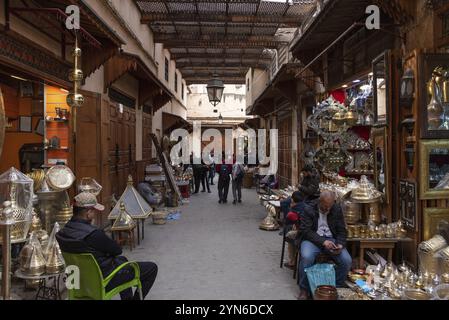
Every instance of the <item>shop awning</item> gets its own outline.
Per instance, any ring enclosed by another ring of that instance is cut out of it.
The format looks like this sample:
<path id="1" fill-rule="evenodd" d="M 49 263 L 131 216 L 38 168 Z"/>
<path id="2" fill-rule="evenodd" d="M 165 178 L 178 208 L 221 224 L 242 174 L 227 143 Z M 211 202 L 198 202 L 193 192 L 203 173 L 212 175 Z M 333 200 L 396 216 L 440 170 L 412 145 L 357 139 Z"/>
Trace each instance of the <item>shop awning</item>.
<path id="1" fill-rule="evenodd" d="M 101 19 L 84 1 L 74 0 L 42 0 L 37 2 L 28 1 L 14 2 L 14 7 L 10 3 L 9 11 L 9 15 L 13 15 L 19 19 L 34 27 L 48 37 L 61 44 L 61 56 L 66 56 L 66 46 L 74 43 L 75 33 L 65 27 L 65 22 L 67 18 L 65 11 L 67 6 L 71 4 L 77 5 L 80 10 L 80 28 L 77 32 L 80 38 L 80 42 L 84 56 L 88 56 L 90 59 L 82 59 L 82 67 L 85 77 L 87 77 L 102 65 L 112 56 L 116 53 L 121 45 L 125 44 L 124 40 Z M 8 15 L 5 19 L 8 21 Z"/>
<path id="2" fill-rule="evenodd" d="M 139 56 L 128 53 L 122 53 L 114 56 L 105 63 L 104 76 L 105 74 L 104 89 L 106 91 L 108 87 L 116 81 L 126 73 L 129 73 L 139 80 L 139 98 L 138 96 L 139 105 L 143 105 L 152 98 L 152 102 L 153 112 L 155 112 L 171 100 L 174 96 L 153 73 L 144 63 Z"/>
<path id="3" fill-rule="evenodd" d="M 301 78 L 295 78 L 295 74 L 304 66 L 299 63 L 287 63 L 282 65 L 277 73 L 268 85 L 255 101 L 251 107 L 247 110 L 247 114 L 252 115 L 258 115 L 263 116 L 271 112 L 275 111 L 275 100 L 279 100 L 281 97 L 291 103 L 296 103 L 298 94 L 305 94 L 303 93 L 314 91 L 314 77 L 312 72 L 308 70 L 301 75 Z"/>
<path id="4" fill-rule="evenodd" d="M 366 8 L 371 5 L 376 5 L 397 23 L 402 24 L 410 22 L 413 18 L 412 11 L 414 7 L 404 1 L 392 0 L 332 0 L 327 2 L 318 14 L 303 33 L 292 43 L 291 50 L 294 56 L 301 60 L 304 64 L 308 64 L 314 58 L 318 55 L 338 37 L 348 29 L 352 25 L 358 22 L 365 23 L 367 17 Z"/>
<path id="5" fill-rule="evenodd" d="M 365 16 L 366 7 L 373 4 L 373 0 L 333 0 L 327 2 L 324 7 L 306 30 L 294 43 L 291 48 L 292 54 L 306 64 L 308 63 L 330 44 L 352 24 L 361 21 Z"/>
<path id="6" fill-rule="evenodd" d="M 163 112 L 162 115 L 162 122 L 163 130 L 164 134 L 170 134 L 173 130 L 181 128 L 185 129 L 190 132 L 192 131 L 192 126 L 188 121 L 177 115 L 171 114 L 172 113 Z"/>

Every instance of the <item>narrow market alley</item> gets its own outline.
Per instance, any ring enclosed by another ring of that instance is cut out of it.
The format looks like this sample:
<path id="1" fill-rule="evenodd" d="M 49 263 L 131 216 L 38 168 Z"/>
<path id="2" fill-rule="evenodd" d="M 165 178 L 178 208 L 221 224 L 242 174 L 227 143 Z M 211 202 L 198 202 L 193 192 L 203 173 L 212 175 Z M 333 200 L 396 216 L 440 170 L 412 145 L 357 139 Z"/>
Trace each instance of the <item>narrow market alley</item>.
<path id="1" fill-rule="evenodd" d="M 258 229 L 259 224 L 266 215 L 266 211 L 258 202 L 258 198 L 254 189 L 243 189 L 243 203 L 232 205 L 232 194 L 228 195 L 228 204 L 218 204 L 216 183 L 211 189 L 212 193 L 201 193 L 192 195 L 189 203 L 180 207 L 181 213 L 181 220 L 169 221 L 164 225 L 151 225 L 147 222 L 145 238 L 142 244 L 131 252 L 126 250 L 125 254 L 130 260 L 143 261 L 148 260 L 156 262 L 159 268 L 158 278 L 147 298 L 167 300 L 178 299 L 204 300 L 225 299 L 285 300 L 295 299 L 298 289 L 291 270 L 279 268 L 282 238 L 277 231 L 267 232 Z"/>

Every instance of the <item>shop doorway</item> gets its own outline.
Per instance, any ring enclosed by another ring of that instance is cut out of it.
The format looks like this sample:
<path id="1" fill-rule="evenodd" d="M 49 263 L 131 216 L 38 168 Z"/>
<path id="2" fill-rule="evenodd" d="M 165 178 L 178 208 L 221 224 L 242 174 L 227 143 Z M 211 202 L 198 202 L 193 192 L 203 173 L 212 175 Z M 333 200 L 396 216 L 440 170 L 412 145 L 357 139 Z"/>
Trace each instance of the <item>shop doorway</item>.
<path id="1" fill-rule="evenodd" d="M 5 119 L 5 131 L 3 148 L 0 161 L 0 172 L 4 172 L 12 167 L 26 173 L 34 169 L 40 168 L 44 163 L 44 138 L 45 134 L 44 129 L 44 86 L 42 83 L 30 81 L 20 77 L 0 72 L 0 88 L 3 95 Z"/>

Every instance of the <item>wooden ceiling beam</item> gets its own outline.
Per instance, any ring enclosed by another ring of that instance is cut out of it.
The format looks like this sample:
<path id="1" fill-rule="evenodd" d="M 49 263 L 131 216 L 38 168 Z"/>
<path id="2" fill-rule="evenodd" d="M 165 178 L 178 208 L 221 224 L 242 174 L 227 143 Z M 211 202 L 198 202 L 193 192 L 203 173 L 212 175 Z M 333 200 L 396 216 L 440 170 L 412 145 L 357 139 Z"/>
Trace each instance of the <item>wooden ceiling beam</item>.
<path id="1" fill-rule="evenodd" d="M 143 4 L 144 3 L 158 3 L 162 2 L 173 3 L 222 3 L 226 1 L 220 0 L 135 0 L 135 2 Z M 255 4 L 259 2 L 261 0 L 231 0 L 230 2 L 234 3 L 251 4 Z"/>
<path id="2" fill-rule="evenodd" d="M 211 79 L 210 75 L 207 77 L 192 77 L 184 78 L 187 84 L 187 85 L 194 84 L 207 84 Z M 245 78 L 243 77 L 221 77 L 220 79 L 222 80 L 224 84 L 245 84 Z"/>
<path id="3" fill-rule="evenodd" d="M 175 53 L 171 52 L 171 57 L 176 60 L 195 58 L 200 59 L 210 59 L 216 56 L 221 59 L 240 59 L 263 60 L 272 61 L 270 60 L 274 58 L 269 54 L 259 54 L 237 53 L 181 53 Z"/>
<path id="4" fill-rule="evenodd" d="M 251 35 L 253 36 L 242 34 L 229 34 L 226 36 L 223 34 L 211 34 L 185 33 L 181 34 L 171 33 L 164 33 L 154 32 L 154 41 L 157 42 L 164 43 L 165 41 L 176 40 L 201 41 L 211 41 L 215 42 L 220 41 L 247 41 L 251 42 L 266 41 L 264 42 L 275 41 L 287 43 L 289 41 L 285 41 L 281 38 L 270 35 Z"/>
<path id="5" fill-rule="evenodd" d="M 251 41 L 233 40 L 210 41 L 202 40 L 181 40 L 173 39 L 162 42 L 167 49 L 174 48 L 233 48 L 237 49 L 254 48 L 277 48 L 283 45 L 287 45 L 289 42 L 279 41 L 267 41 L 255 40 Z"/>
<path id="6" fill-rule="evenodd" d="M 200 69 L 198 68 L 250 68 L 248 67 L 264 68 L 268 67 L 271 61 L 267 60 L 264 62 L 255 61 L 249 62 L 221 63 L 223 62 L 217 63 L 213 63 L 213 59 L 211 62 L 177 62 L 175 66 L 179 69 L 190 68 Z"/>
<path id="7" fill-rule="evenodd" d="M 251 14 L 243 15 L 231 15 L 212 13 L 199 17 L 195 12 L 179 13 L 147 13 L 143 12 L 141 19 L 141 23 L 146 24 L 151 24 L 155 22 L 188 22 L 197 21 L 215 23 L 244 23 L 261 24 L 274 23 L 278 24 L 282 27 L 299 27 L 302 23 L 302 18 L 295 16 L 263 15 L 255 15 Z"/>

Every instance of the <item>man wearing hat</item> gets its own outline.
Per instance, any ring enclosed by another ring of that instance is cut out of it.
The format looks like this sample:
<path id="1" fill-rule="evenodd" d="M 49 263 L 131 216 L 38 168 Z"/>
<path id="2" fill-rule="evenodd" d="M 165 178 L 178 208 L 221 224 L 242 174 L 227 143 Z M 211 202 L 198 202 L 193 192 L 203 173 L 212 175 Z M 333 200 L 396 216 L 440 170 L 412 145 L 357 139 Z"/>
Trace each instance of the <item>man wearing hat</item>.
<path id="1" fill-rule="evenodd" d="M 101 212 L 106 208 L 98 203 L 94 194 L 86 192 L 82 192 L 75 197 L 75 203 L 73 209 L 73 216 L 63 229 L 56 234 L 56 238 L 62 251 L 70 253 L 91 253 L 95 258 L 105 278 L 116 268 L 128 260 L 122 255 L 122 248 L 113 240 L 106 235 L 104 231 L 91 224 L 98 211 Z M 142 294 L 144 298 L 147 295 L 155 280 L 158 270 L 157 265 L 152 262 L 138 262 L 140 269 L 140 278 L 142 286 Z M 113 278 L 106 288 L 109 291 L 114 288 L 133 279 L 135 274 L 132 268 L 124 268 Z M 137 289 L 133 297 L 132 288 L 120 292 L 122 300 L 140 299 Z"/>

